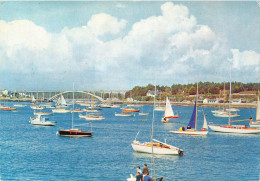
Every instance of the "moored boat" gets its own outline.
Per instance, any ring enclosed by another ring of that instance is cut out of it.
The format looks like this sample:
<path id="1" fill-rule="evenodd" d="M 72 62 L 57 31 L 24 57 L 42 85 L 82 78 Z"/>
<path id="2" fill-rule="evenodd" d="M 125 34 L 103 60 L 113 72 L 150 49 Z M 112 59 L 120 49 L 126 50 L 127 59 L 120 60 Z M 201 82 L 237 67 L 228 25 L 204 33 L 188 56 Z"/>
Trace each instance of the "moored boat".
<path id="1" fill-rule="evenodd" d="M 163 123 L 168 123 L 169 121 L 169 119 L 174 119 L 179 118 L 179 116 L 174 114 L 171 104 L 167 96 L 166 98 L 166 102 L 165 111 L 164 115 L 161 120 Z"/>
<path id="2" fill-rule="evenodd" d="M 41 115 L 36 115 L 35 118 L 30 118 L 30 122 L 32 125 L 45 126 L 55 126 L 56 124 L 56 122 L 50 121 L 46 121 L 46 118 Z"/>
<path id="3" fill-rule="evenodd" d="M 165 155 L 178 155 L 183 156 L 183 150 L 173 146 L 159 141 L 155 139 L 152 140 L 154 141 L 153 143 L 149 142 L 140 143 L 139 141 L 134 140 L 132 144 L 131 144 L 133 149 L 137 152 L 150 153 L 152 153 L 152 148 L 154 154 Z M 152 147 L 153 144 L 153 149 Z"/>
<path id="4" fill-rule="evenodd" d="M 245 126 L 247 125 L 231 125 L 231 112 L 229 112 L 228 123 L 228 125 L 209 125 L 209 128 L 216 132 L 226 133 L 230 133 L 247 134 L 253 134 L 260 133 L 260 129 L 253 128 L 249 128 Z M 231 94 L 232 96 L 231 88 L 232 84 L 231 83 L 231 68 L 230 71 L 230 87 L 229 104 L 229 110 L 231 107 Z"/>
<path id="5" fill-rule="evenodd" d="M 248 128 L 247 126 L 243 125 L 223 125 L 219 126 L 215 125 L 209 125 L 209 128 L 216 132 L 228 133 L 232 133 L 247 134 L 255 134 L 260 133 L 260 129 L 252 128 Z"/>
<path id="6" fill-rule="evenodd" d="M 207 115 L 203 115 L 204 117 L 204 122 L 203 127 L 199 132 L 197 129 L 197 108 L 198 92 L 198 81 L 197 84 L 197 91 L 196 98 L 192 115 L 189 123 L 186 130 L 185 129 L 184 127 L 181 127 L 180 130 L 171 131 L 169 132 L 177 134 L 192 135 L 206 135 L 208 134 L 208 130 L 206 129 L 208 129 L 207 122 L 205 116 Z"/>
<path id="7" fill-rule="evenodd" d="M 61 135 L 59 136 L 74 137 L 89 137 L 93 136 L 93 132 L 91 131 L 84 131 L 80 129 L 75 129 L 74 126 L 74 121 L 73 119 L 74 113 L 72 110 L 72 128 L 70 129 L 64 129 L 58 130 L 57 134 Z M 74 83 L 73 85 L 73 111 L 74 109 Z"/>
<path id="8" fill-rule="evenodd" d="M 129 108 L 124 108 L 124 110 L 123 108 L 124 112 L 140 112 L 140 110 L 139 109 Z"/>
<path id="9" fill-rule="evenodd" d="M 52 112 L 55 113 L 70 113 L 71 111 L 72 110 L 64 109 L 52 109 Z"/>
<path id="10" fill-rule="evenodd" d="M 123 113 L 116 113 L 115 111 L 115 116 L 129 117 L 133 117 L 136 115 L 132 113 L 121 112 Z"/>
<path id="11" fill-rule="evenodd" d="M 16 110 L 16 108 L 9 107 L 5 107 L 0 110 L 2 111 L 9 111 Z"/>
<path id="12" fill-rule="evenodd" d="M 253 118 L 251 118 L 249 119 L 249 123 L 250 127 L 259 128 L 260 128 L 260 107 L 259 94 L 259 90 L 258 93 L 257 100 L 256 115 L 256 121 L 253 121 Z"/>

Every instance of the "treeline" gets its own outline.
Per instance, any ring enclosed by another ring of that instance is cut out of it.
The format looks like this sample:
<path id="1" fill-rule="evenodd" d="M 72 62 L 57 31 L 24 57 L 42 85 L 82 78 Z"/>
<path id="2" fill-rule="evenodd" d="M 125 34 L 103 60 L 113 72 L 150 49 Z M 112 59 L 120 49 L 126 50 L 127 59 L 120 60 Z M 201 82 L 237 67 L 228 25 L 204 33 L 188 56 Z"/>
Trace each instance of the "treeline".
<path id="1" fill-rule="evenodd" d="M 190 95 L 195 95 L 196 93 L 197 83 L 193 83 L 195 84 L 173 84 L 171 87 L 167 86 L 161 86 L 157 85 L 156 88 L 161 94 L 166 95 L 179 95 L 183 94 Z M 198 84 L 198 88 L 199 94 L 218 94 L 222 91 L 224 90 L 224 83 L 225 85 L 225 91 L 226 89 L 228 93 L 231 85 L 228 83 L 220 82 L 222 83 L 206 82 L 199 82 Z M 140 99 L 140 97 L 146 96 L 146 95 L 149 90 L 154 92 L 155 86 L 151 84 L 148 84 L 148 85 L 144 87 L 140 86 L 136 86 L 131 90 L 126 92 L 125 96 L 126 98 L 131 97 Z M 232 82 L 232 93 L 237 93 L 247 91 L 255 91 L 260 90 L 260 83 L 250 83 Z"/>

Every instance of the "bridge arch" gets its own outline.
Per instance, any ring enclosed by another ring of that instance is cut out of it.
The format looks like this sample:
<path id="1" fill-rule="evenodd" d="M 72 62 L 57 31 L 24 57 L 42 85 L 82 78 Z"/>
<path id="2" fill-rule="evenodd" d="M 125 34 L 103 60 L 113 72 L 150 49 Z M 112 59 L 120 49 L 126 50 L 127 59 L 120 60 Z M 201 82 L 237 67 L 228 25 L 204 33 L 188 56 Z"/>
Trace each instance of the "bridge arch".
<path id="1" fill-rule="evenodd" d="M 48 101 L 52 101 L 62 95 L 68 93 L 73 93 L 73 91 L 64 91 L 66 92 L 62 92 L 60 93 L 55 95 L 48 99 Z M 74 93 L 77 92 L 78 93 L 82 93 L 93 96 L 99 100 L 100 101 L 104 101 L 103 98 L 100 97 L 91 93 L 83 91 L 74 91 Z"/>

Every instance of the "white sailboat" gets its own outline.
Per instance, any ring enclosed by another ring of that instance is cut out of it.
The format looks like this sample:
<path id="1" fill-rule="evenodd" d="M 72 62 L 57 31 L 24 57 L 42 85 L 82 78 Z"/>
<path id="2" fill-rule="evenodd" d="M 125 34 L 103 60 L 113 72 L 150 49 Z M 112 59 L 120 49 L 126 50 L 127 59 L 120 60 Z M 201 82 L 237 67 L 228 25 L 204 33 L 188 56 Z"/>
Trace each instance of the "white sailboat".
<path id="1" fill-rule="evenodd" d="M 204 122 L 203 127 L 199 132 L 197 129 L 197 108 L 198 92 L 198 81 L 197 84 L 197 91 L 195 103 L 192 116 L 191 117 L 190 121 L 187 127 L 187 129 L 186 131 L 184 127 L 179 128 L 181 129 L 179 130 L 171 131 L 169 132 L 177 134 L 192 135 L 206 135 L 208 134 L 208 130 L 206 129 L 208 129 L 207 122 L 205 116 L 207 115 L 203 115 L 204 117 Z"/>
<path id="2" fill-rule="evenodd" d="M 166 102 L 165 111 L 164 115 L 161 120 L 163 123 L 168 123 L 169 121 L 169 119 L 179 118 L 179 117 L 178 115 L 174 115 L 174 113 L 170 102 L 167 96 L 166 98 Z"/>
<path id="3" fill-rule="evenodd" d="M 147 112 L 143 112 L 143 109 L 144 105 L 142 105 L 142 108 L 140 113 L 139 114 L 140 116 L 149 115 L 149 113 Z"/>
<path id="4" fill-rule="evenodd" d="M 71 113 L 71 110 L 65 109 L 52 109 L 52 112 L 55 113 Z"/>
<path id="5" fill-rule="evenodd" d="M 232 108 L 226 109 L 225 106 L 225 81 L 224 84 L 224 98 L 223 109 L 221 110 L 214 110 L 210 111 L 213 113 L 213 116 L 218 117 L 224 117 L 222 118 L 229 117 L 239 117 L 240 115 L 236 113 L 232 113 L 230 112 L 238 111 L 238 109 Z"/>
<path id="6" fill-rule="evenodd" d="M 56 103 L 56 107 L 62 108 L 63 107 L 67 107 L 67 103 L 64 97 L 63 96 L 62 94 L 58 99 Z"/>
<path id="7" fill-rule="evenodd" d="M 252 117 L 249 121 L 249 123 L 250 127 L 259 128 L 260 128 L 260 107 L 259 94 L 259 90 L 258 92 L 257 100 L 256 115 L 256 121 L 252 121 Z"/>
<path id="8" fill-rule="evenodd" d="M 90 114 L 86 112 L 86 115 L 84 115 L 80 114 L 79 117 L 80 118 L 82 118 L 88 121 L 99 121 L 104 120 L 106 119 L 102 116 L 101 116 L 94 114 Z"/>
<path id="9" fill-rule="evenodd" d="M 216 132 L 226 133 L 230 133 L 247 134 L 253 134 L 260 133 L 260 129 L 253 128 L 249 128 L 245 125 L 232 125 L 230 124 L 231 120 L 231 115 L 230 117 L 229 115 L 228 121 L 228 125 L 220 125 L 222 126 L 214 125 L 209 125 L 209 128 Z M 231 108 L 231 66 L 230 68 L 230 91 L 229 104 L 229 108 Z M 229 114 L 230 115 L 230 111 Z"/>
<path id="10" fill-rule="evenodd" d="M 32 99 L 31 102 L 34 103 L 36 102 L 36 100 L 34 96 L 35 95 L 32 95 Z"/>
<path id="11" fill-rule="evenodd" d="M 153 108 L 153 112 L 152 129 L 151 138 L 151 142 L 146 142 L 142 143 L 136 140 L 136 137 L 135 139 L 132 143 L 131 145 L 133 149 L 137 152 L 148 153 L 164 155 L 178 155 L 183 156 L 183 150 L 179 148 L 173 146 L 166 143 L 161 142 L 157 140 L 153 139 L 154 116 L 154 112 L 155 110 Z M 154 97 L 154 108 L 155 106 L 155 95 Z M 155 88 L 155 93 L 156 91 L 156 86 Z M 137 134 L 138 135 L 139 131 Z"/>

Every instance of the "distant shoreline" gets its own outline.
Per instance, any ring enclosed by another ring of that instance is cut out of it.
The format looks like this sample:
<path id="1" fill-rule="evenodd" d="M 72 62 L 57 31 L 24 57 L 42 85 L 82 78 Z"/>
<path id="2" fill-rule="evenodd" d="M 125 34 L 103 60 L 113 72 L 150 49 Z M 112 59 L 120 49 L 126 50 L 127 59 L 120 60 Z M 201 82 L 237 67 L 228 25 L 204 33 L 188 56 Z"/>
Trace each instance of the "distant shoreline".
<path id="1" fill-rule="evenodd" d="M 236 108 L 256 108 L 256 104 L 252 103 L 235 103 L 231 104 L 231 107 Z M 31 102 L 31 98 L 20 98 L 22 99 L 16 98 L 1 98 L 1 101 L 16 102 Z M 198 103 L 198 107 L 223 107 L 223 103 Z M 188 102 L 190 103 L 184 102 L 172 102 L 170 103 L 174 106 L 194 107 L 194 102 Z M 140 104 L 149 105 L 153 105 L 153 101 L 134 101 L 128 102 L 125 101 L 124 100 L 124 104 L 135 104 L 139 105 Z M 109 101 L 105 101 L 103 102 L 114 104 L 122 104 L 123 102 L 123 101 L 113 101 L 107 102 Z M 163 106 L 165 105 L 165 103 L 164 101 L 158 102 L 157 100 L 156 104 L 159 104 Z M 38 102 L 44 102 L 39 99 Z M 225 107 L 228 107 L 228 103 L 226 103 L 227 106 Z M 79 100 L 81 100 L 80 98 Z"/>

